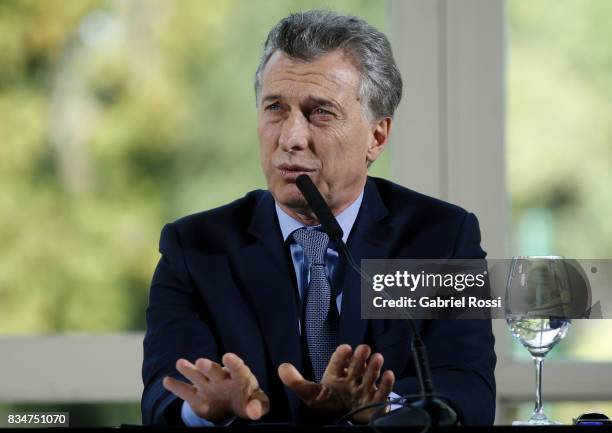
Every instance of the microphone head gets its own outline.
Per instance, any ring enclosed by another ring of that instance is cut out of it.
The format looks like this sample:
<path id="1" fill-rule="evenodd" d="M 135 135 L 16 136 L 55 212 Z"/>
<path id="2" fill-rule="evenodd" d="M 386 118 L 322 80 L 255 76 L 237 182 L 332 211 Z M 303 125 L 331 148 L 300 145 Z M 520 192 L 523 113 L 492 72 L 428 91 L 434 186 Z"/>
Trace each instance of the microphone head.
<path id="1" fill-rule="evenodd" d="M 343 233 L 342 229 L 333 215 L 331 210 L 314 184 L 308 175 L 302 174 L 296 178 L 296 185 L 319 220 L 325 232 L 333 239 L 342 240 Z"/>

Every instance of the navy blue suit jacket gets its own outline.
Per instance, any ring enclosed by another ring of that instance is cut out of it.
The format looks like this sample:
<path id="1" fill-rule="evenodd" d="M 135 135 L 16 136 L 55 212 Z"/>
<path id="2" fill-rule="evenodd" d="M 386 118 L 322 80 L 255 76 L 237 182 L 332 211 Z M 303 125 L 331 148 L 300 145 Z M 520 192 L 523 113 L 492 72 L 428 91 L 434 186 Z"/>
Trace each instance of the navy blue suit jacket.
<path id="1" fill-rule="evenodd" d="M 246 362 L 271 400 L 271 410 L 264 420 L 299 422 L 304 419 L 304 408 L 293 393 L 282 385 L 275 370 L 282 362 L 290 362 L 302 371 L 302 356 L 297 324 L 298 315 L 296 282 L 289 252 L 283 241 L 274 207 L 274 199 L 268 191 L 257 190 L 223 207 L 185 217 L 163 227 L 160 243 L 161 258 L 153 276 L 147 313 L 147 328 L 144 345 L 142 413 L 143 423 L 161 425 L 181 424 L 180 411 L 181 401 L 163 388 L 162 379 L 167 375 L 187 380 L 175 370 L 176 360 L 181 357 L 193 362 L 203 356 L 218 362 L 225 352 L 234 352 Z M 368 178 L 361 207 L 347 243 L 357 261 L 363 258 L 484 258 L 477 218 L 461 208 L 415 192 L 382 179 Z M 464 424 L 492 424 L 495 412 L 494 343 L 490 320 L 423 320 L 417 322 L 427 346 L 436 390 L 448 396 Z M 400 320 L 360 320 L 360 282 L 358 274 L 347 268 L 344 278 L 340 326 L 340 343 L 349 343 L 353 348 L 364 342 L 384 356 L 384 369 L 392 369 L 396 378 L 395 392 L 401 394 L 417 392 L 417 387 L 410 349 L 411 333 L 407 324 Z"/>

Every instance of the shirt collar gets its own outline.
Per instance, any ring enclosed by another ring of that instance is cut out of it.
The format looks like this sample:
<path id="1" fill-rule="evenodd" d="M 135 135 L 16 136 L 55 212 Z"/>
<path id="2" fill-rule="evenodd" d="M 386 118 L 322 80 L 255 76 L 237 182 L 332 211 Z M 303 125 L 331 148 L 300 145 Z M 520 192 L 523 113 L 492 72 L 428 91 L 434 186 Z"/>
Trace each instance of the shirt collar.
<path id="1" fill-rule="evenodd" d="M 351 230 L 357 217 L 364 194 L 363 190 L 356 200 L 339 214 L 335 217 L 343 231 L 343 241 L 346 243 Z M 284 241 L 296 230 L 305 226 L 299 221 L 290 216 L 275 202 L 275 207 Z"/>

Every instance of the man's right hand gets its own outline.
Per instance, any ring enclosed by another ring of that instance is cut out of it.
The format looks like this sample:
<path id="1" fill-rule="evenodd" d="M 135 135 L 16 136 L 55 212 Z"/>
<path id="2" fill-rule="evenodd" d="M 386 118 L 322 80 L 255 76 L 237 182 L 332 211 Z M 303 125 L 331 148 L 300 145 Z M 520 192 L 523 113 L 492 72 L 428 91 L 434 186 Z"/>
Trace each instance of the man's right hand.
<path id="1" fill-rule="evenodd" d="M 193 384 L 189 384 L 167 376 L 163 379 L 163 387 L 188 403 L 196 415 L 212 422 L 220 422 L 234 415 L 253 420 L 257 420 L 269 411 L 269 398 L 259 386 L 258 381 L 242 359 L 232 353 L 226 353 L 222 359 L 223 366 L 208 359 L 200 358 L 193 364 L 184 359 L 179 359 L 176 364 L 177 370 Z"/>

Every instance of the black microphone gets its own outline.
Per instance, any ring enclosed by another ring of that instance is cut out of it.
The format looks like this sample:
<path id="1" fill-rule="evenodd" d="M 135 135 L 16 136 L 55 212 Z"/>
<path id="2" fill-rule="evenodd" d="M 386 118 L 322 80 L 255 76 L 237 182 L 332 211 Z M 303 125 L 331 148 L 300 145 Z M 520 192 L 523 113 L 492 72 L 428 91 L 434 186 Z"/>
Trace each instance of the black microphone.
<path id="1" fill-rule="evenodd" d="M 296 184 L 304 196 L 309 205 L 319 220 L 325 233 L 335 240 L 342 240 L 343 235 L 343 231 L 331 211 L 331 210 L 308 175 L 302 174 L 296 178 Z"/>
<path id="2" fill-rule="evenodd" d="M 296 184 L 298 188 L 302 193 L 308 204 L 315 214 L 322 226 L 325 233 L 338 245 L 349 265 L 367 282 L 371 282 L 372 278 L 363 272 L 360 267 L 355 261 L 347 246 L 343 240 L 343 231 L 324 199 L 317 188 L 308 175 L 302 174 L 296 178 Z"/>
<path id="3" fill-rule="evenodd" d="M 398 426 L 432 424 L 437 425 L 458 425 L 458 418 L 456 412 L 444 401 L 436 397 L 428 361 L 426 346 L 414 321 L 408 312 L 404 311 L 413 335 L 412 350 L 416 374 L 420 389 L 420 400 L 414 402 L 409 405 L 379 417 L 373 423 L 378 426 Z M 331 210 L 308 175 L 302 174 L 296 178 L 296 184 L 321 224 L 325 233 L 338 244 L 349 265 L 371 286 L 372 278 L 364 272 L 354 259 L 350 251 L 342 238 L 343 232 Z"/>

